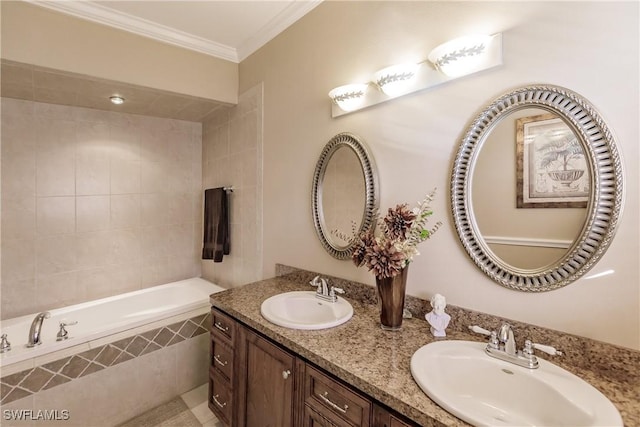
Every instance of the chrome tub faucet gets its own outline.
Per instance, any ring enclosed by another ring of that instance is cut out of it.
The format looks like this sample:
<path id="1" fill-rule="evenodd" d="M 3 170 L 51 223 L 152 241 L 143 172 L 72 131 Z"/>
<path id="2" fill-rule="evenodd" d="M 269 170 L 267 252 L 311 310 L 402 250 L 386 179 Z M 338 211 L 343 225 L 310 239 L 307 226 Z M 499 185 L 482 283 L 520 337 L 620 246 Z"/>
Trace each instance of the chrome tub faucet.
<path id="1" fill-rule="evenodd" d="M 31 348 L 42 343 L 41 338 L 41 331 L 44 320 L 50 318 L 50 312 L 42 312 L 37 315 L 32 322 L 29 332 L 27 347 Z"/>

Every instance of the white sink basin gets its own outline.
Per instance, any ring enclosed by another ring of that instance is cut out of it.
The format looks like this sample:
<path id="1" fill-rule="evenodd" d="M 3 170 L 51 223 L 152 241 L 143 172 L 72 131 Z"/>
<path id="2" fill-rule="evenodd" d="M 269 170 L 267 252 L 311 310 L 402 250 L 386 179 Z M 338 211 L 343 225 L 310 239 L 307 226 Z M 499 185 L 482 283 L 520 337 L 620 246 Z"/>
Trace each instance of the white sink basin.
<path id="1" fill-rule="evenodd" d="M 314 330 L 331 328 L 347 322 L 353 316 L 353 308 L 349 302 L 339 297 L 335 303 L 322 300 L 316 297 L 316 291 L 294 291 L 273 296 L 265 300 L 261 306 L 261 314 L 267 320 L 277 325 L 293 329 Z"/>
<path id="2" fill-rule="evenodd" d="M 485 344 L 467 341 L 438 341 L 424 346 L 417 350 L 411 358 L 411 373 L 421 389 L 435 402 L 450 413 L 471 424 L 481 426 L 605 426 L 610 427 L 623 425 L 619 412 L 603 394 L 581 379 L 556 365 L 539 358 L 539 368 L 532 370 L 493 358 L 484 353 Z"/>

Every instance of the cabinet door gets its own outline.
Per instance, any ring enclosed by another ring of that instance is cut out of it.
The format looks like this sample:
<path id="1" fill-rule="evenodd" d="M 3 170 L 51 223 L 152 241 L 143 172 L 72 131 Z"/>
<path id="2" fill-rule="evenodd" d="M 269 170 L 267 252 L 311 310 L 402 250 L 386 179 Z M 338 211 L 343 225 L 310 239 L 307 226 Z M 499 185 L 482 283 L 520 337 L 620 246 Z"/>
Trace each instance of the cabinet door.
<path id="1" fill-rule="evenodd" d="M 401 415 L 393 413 L 382 407 L 376 404 L 373 409 L 374 417 L 373 427 L 419 427 L 418 425 L 409 421 L 404 419 Z"/>
<path id="2" fill-rule="evenodd" d="M 245 328 L 240 328 L 240 339 L 238 347 L 239 353 L 240 372 L 238 384 L 238 425 L 249 427 L 294 427 L 294 407 L 295 357 L 289 353 L 269 342 L 265 339 Z"/>
<path id="3" fill-rule="evenodd" d="M 328 419 L 312 409 L 307 405 L 305 405 L 304 410 L 304 422 L 303 427 L 340 427 Z"/>

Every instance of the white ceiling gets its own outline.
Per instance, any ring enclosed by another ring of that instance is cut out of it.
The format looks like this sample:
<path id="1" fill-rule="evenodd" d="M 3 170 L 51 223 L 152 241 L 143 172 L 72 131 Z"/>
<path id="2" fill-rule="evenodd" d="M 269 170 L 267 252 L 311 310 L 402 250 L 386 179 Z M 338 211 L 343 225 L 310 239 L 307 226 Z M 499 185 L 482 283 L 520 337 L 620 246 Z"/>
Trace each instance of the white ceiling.
<path id="1" fill-rule="evenodd" d="M 118 0 L 102 1 L 25 0 L 31 3 L 88 20 L 113 27 L 234 62 L 240 62 L 318 5 L 323 0 L 202 0 L 198 1 L 182 0 L 163 1 L 151 0 L 122 1 Z"/>

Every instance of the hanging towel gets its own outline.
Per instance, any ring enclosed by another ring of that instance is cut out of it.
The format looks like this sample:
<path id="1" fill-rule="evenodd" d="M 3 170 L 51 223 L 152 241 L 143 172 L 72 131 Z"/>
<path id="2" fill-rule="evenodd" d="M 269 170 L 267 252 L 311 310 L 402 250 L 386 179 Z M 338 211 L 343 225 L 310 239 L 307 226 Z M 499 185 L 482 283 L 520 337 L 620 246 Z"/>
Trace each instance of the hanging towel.
<path id="1" fill-rule="evenodd" d="M 204 233 L 202 259 L 212 259 L 216 262 L 222 262 L 223 256 L 230 254 L 230 243 L 227 192 L 222 188 L 209 189 L 205 190 L 204 211 Z"/>

